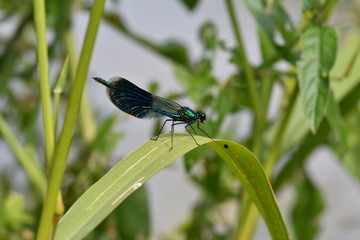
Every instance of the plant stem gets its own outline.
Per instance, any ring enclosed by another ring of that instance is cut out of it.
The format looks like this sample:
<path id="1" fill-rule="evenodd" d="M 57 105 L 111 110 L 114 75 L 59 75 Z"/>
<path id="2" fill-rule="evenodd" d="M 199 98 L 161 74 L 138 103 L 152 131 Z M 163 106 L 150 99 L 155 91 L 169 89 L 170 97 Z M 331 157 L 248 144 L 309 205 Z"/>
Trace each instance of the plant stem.
<path id="1" fill-rule="evenodd" d="M 37 41 L 37 54 L 39 66 L 40 80 L 40 91 L 42 107 L 42 116 L 43 120 L 45 149 L 46 161 L 49 166 L 54 149 L 55 141 L 52 114 L 50 93 L 50 89 L 48 67 L 48 55 L 46 35 L 45 1 L 43 0 L 33 0 L 34 14 L 34 19 L 36 31 Z"/>
<path id="2" fill-rule="evenodd" d="M 253 137 L 253 141 L 252 150 L 254 154 L 260 158 L 262 145 L 262 135 L 265 124 L 265 114 L 264 110 L 260 96 L 256 87 L 256 83 L 253 70 L 250 65 L 247 57 L 242 39 L 241 33 L 235 13 L 234 6 L 232 0 L 226 0 L 226 3 L 235 36 L 242 66 L 246 80 L 247 85 L 249 92 L 252 105 L 255 116 L 254 118 Z M 239 236 L 239 233 L 244 233 L 248 229 L 250 229 L 249 236 L 250 237 L 253 228 L 248 228 L 241 219 L 244 214 L 247 216 L 247 212 L 251 210 L 251 205 L 247 202 L 251 199 L 245 194 L 243 198 L 243 212 L 240 213 L 239 223 L 235 232 L 236 236 Z M 256 223 L 256 218 L 251 222 Z M 252 208 L 256 209 L 253 205 Z M 245 226 L 246 229 L 242 228 Z"/>
<path id="3" fill-rule="evenodd" d="M 53 90 L 54 100 L 54 112 L 53 116 L 54 128 L 54 133 L 56 137 L 58 126 L 58 118 L 60 105 L 61 95 L 63 92 L 64 87 L 65 85 L 66 79 L 68 75 L 68 69 L 69 57 L 66 57 L 62 68 L 59 74 L 57 81 Z"/>
<path id="4" fill-rule="evenodd" d="M 97 131 L 94 119 L 94 115 L 90 106 L 89 97 L 88 99 L 86 88 L 84 90 L 80 111 L 80 126 L 82 138 L 88 143 L 92 142 L 94 140 Z M 77 63 L 77 59 L 76 50 L 72 33 L 70 31 L 66 31 L 65 41 L 68 54 L 70 58 L 70 69 L 71 79 L 73 80 L 75 79 L 75 75 Z"/>
<path id="5" fill-rule="evenodd" d="M 40 163 L 31 158 L 24 148 L 17 140 L 14 134 L 6 123 L 0 114 L 0 132 L 5 140 L 6 140 L 12 149 L 16 156 L 19 162 L 27 173 L 31 183 L 32 183 L 43 199 L 45 198 L 46 190 L 46 181 L 45 172 Z"/>
<path id="6" fill-rule="evenodd" d="M 105 0 L 96 0 L 93 5 L 91 10 L 89 24 L 88 22 L 87 30 L 79 62 L 77 69 L 74 83 L 71 89 L 63 126 L 55 152 L 53 159 L 53 163 L 50 170 L 50 178 L 47 195 L 42 210 L 37 239 L 39 240 L 48 239 L 50 235 L 51 225 L 53 218 L 57 198 L 60 188 L 64 172 L 66 161 L 70 147 L 73 132 L 80 107 L 82 96 L 92 52 L 93 50 L 98 28 L 103 11 Z"/>
<path id="7" fill-rule="evenodd" d="M 264 169 L 269 179 L 270 178 L 271 178 L 273 172 L 273 168 L 275 163 L 279 156 L 279 154 L 281 150 L 282 140 L 284 136 L 287 127 L 297 98 L 299 89 L 297 83 L 292 93 L 288 103 L 288 105 L 281 120 L 279 124 L 279 127 L 275 136 L 274 140 L 272 141 L 273 143 L 265 160 L 264 165 Z"/>
<path id="8" fill-rule="evenodd" d="M 250 97 L 255 116 L 255 123 L 253 151 L 255 155 L 259 156 L 260 150 L 260 146 L 262 141 L 261 138 L 261 134 L 265 121 L 265 114 L 264 114 L 260 96 L 256 87 L 256 83 L 253 70 L 250 65 L 247 57 L 242 38 L 240 30 L 235 13 L 234 6 L 232 0 L 226 0 L 226 3 L 230 17 L 237 44 L 237 46 L 240 55 L 240 59 L 242 63 L 242 67 L 245 75 L 247 86 L 249 90 Z"/>

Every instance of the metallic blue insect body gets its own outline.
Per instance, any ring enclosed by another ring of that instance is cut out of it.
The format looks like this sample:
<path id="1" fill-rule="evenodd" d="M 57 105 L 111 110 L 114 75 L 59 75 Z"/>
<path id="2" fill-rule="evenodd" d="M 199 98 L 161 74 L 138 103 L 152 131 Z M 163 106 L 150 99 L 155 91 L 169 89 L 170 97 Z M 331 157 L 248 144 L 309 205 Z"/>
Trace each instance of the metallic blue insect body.
<path id="1" fill-rule="evenodd" d="M 106 91 L 109 98 L 115 106 L 126 113 L 127 113 L 138 118 L 144 118 L 155 119 L 163 117 L 169 117 L 170 119 L 165 120 L 157 137 L 152 140 L 156 141 L 165 125 L 167 121 L 172 121 L 171 128 L 171 146 L 170 151 L 173 147 L 173 136 L 174 126 L 180 124 L 186 124 L 185 129 L 189 132 L 195 143 L 199 145 L 191 133 L 188 129 L 189 126 L 196 134 L 194 128 L 190 125 L 196 122 L 198 128 L 210 138 L 211 138 L 205 131 L 200 128 L 199 122 L 203 123 L 206 121 L 206 117 L 205 113 L 198 111 L 196 112 L 189 108 L 190 107 L 182 106 L 175 102 L 152 94 L 138 87 L 126 79 L 118 77 L 114 77 L 107 81 L 98 77 L 94 77 L 94 80 L 102 84 L 107 87 Z"/>

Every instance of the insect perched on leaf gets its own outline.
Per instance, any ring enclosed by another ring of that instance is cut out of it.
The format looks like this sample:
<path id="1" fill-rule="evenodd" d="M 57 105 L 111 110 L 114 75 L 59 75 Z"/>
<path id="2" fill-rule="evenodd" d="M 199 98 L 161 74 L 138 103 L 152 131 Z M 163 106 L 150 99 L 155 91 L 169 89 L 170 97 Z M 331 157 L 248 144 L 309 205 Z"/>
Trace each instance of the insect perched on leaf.
<path id="1" fill-rule="evenodd" d="M 175 102 L 152 94 L 138 87 L 126 79 L 119 77 L 114 77 L 107 81 L 98 77 L 94 77 L 94 80 L 102 84 L 107 87 L 107 94 L 112 103 L 121 110 L 135 117 L 143 119 L 143 118 L 154 119 L 165 117 L 169 117 L 170 118 L 165 120 L 156 138 L 152 138 L 152 140 L 157 140 L 167 121 L 171 121 L 171 146 L 170 151 L 173 147 L 173 134 L 175 125 L 185 124 L 185 128 L 189 133 L 197 145 L 199 145 L 191 133 L 188 129 L 189 126 L 196 134 L 196 132 L 192 126 L 196 121 L 198 129 L 211 138 L 204 130 L 200 128 L 199 123 L 204 123 L 206 120 L 206 116 L 204 112 L 198 111 L 196 112 L 189 108 L 190 107 L 182 106 Z"/>

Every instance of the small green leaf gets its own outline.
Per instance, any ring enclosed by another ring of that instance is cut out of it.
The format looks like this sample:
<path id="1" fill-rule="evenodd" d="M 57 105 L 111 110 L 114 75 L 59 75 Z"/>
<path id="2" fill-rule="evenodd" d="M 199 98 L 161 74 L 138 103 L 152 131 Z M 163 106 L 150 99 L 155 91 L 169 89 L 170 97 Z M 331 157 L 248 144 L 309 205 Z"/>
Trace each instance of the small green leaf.
<path id="1" fill-rule="evenodd" d="M 274 56 L 277 52 L 277 50 L 273 42 L 266 33 L 263 28 L 258 28 L 258 36 L 260 43 L 260 47 L 263 61 L 264 60 L 266 60 Z"/>
<path id="2" fill-rule="evenodd" d="M 159 53 L 173 61 L 177 63 L 179 63 L 185 66 L 189 66 L 189 60 L 186 48 L 184 45 L 178 42 L 172 41 L 167 41 L 169 42 L 159 45 L 154 45 L 153 48 L 155 51 Z"/>
<path id="3" fill-rule="evenodd" d="M 215 49 L 219 43 L 218 37 L 217 34 L 217 30 L 214 24 L 214 23 L 209 21 L 209 22 L 204 23 L 201 27 L 199 31 L 199 37 L 204 47 L 209 50 L 215 50 Z"/>
<path id="4" fill-rule="evenodd" d="M 60 98 L 64 88 L 68 74 L 69 64 L 69 57 L 66 57 L 60 72 L 57 79 L 56 83 L 53 90 L 54 98 L 54 110 L 53 117 L 54 127 L 54 131 L 55 135 L 57 134 L 58 124 L 58 119 L 60 104 Z"/>
<path id="5" fill-rule="evenodd" d="M 301 41 L 303 45 L 303 50 L 301 56 L 301 60 L 297 62 L 299 84 L 301 93 L 301 97 L 304 110 L 307 119 L 311 130 L 315 133 L 322 120 L 326 113 L 330 94 L 329 83 L 329 73 L 335 61 L 337 48 L 335 31 L 331 28 L 324 28 L 314 25 L 308 28 L 301 36 Z"/>
<path id="6" fill-rule="evenodd" d="M 317 0 L 301 0 L 301 4 L 302 8 L 303 11 L 312 10 L 314 10 L 319 1 Z"/>
<path id="7" fill-rule="evenodd" d="M 211 71 L 211 66 L 209 62 L 204 59 L 199 64 L 199 72 L 195 72 L 195 71 L 183 66 L 178 64 L 174 64 L 174 74 L 177 79 L 180 83 L 185 89 L 187 93 L 187 95 L 197 103 L 200 103 L 207 94 L 212 86 L 216 83 L 216 79 L 212 76 Z"/>
<path id="8" fill-rule="evenodd" d="M 65 84 L 66 79 L 68 74 L 69 58 L 70 57 L 66 57 L 64 61 L 63 65 L 60 72 L 59 73 L 55 86 L 53 90 L 54 93 L 57 94 L 61 94 L 63 91 Z"/>
<path id="9" fill-rule="evenodd" d="M 96 150 L 104 154 L 108 155 L 113 151 L 116 146 L 118 142 L 123 136 L 124 134 L 120 132 L 115 132 L 113 129 L 117 119 L 117 115 L 112 115 L 103 120 L 103 122 L 99 125 L 98 129 L 97 134 L 90 146 L 91 150 Z"/>
<path id="10" fill-rule="evenodd" d="M 343 151 L 343 148 L 339 147 L 339 145 L 335 143 L 332 147 L 337 153 L 341 162 L 350 173 L 360 182 L 360 163 L 359 159 L 360 153 L 360 112 L 356 111 L 350 114 L 347 118 L 347 127 L 353 131 L 348 131 L 346 135 L 347 139 L 347 146 L 346 151 Z"/>
<path id="11" fill-rule="evenodd" d="M 151 177 L 177 159 L 198 146 L 194 142 L 189 134 L 175 132 L 174 135 L 174 147 L 170 152 L 171 140 L 169 133 L 161 135 L 157 141 L 149 141 L 123 159 L 115 166 L 102 178 L 85 192 L 68 211 L 60 221 L 56 232 L 55 239 L 80 239 L 84 237 L 91 231 L 120 204 L 131 194 L 139 188 Z M 201 145 L 207 143 L 214 149 L 225 162 L 239 180 L 250 195 L 264 218 L 273 239 L 289 239 L 288 233 L 276 202 L 274 194 L 262 167 L 254 155 L 246 148 L 236 143 L 223 140 L 212 140 L 208 138 L 198 136 L 194 136 L 197 142 Z"/>
<path id="12" fill-rule="evenodd" d="M 259 28 L 263 29 L 264 31 L 269 37 L 272 41 L 274 45 L 276 45 L 275 34 L 278 32 L 280 32 L 283 39 L 286 42 L 292 41 L 294 37 L 295 33 L 295 29 L 293 24 L 285 9 L 284 9 L 279 1 L 275 1 L 270 4 L 270 1 L 260 0 L 244 0 L 247 7 L 256 20 Z"/>
<path id="13" fill-rule="evenodd" d="M 4 224 L 13 229 L 18 230 L 22 228 L 27 225 L 32 224 L 34 221 L 34 216 L 28 213 L 27 212 L 25 206 L 25 199 L 19 194 L 13 193 L 11 193 L 5 197 L 5 203 L 1 214 L 3 218 L 3 224 Z"/>
<path id="14" fill-rule="evenodd" d="M 348 130 L 347 125 L 341 114 L 341 112 L 340 108 L 334 98 L 333 94 L 330 91 L 329 103 L 326 116 L 331 126 L 335 131 L 339 139 L 340 144 L 344 147 L 348 146 L 347 145 L 347 134 Z"/>
<path id="15" fill-rule="evenodd" d="M 190 10 L 194 10 L 197 5 L 199 2 L 199 0 L 181 0 L 179 1 L 183 3 L 183 5 L 184 5 Z"/>
<path id="16" fill-rule="evenodd" d="M 163 44 L 158 44 L 149 40 L 146 38 L 131 31 L 126 25 L 119 14 L 106 12 L 104 15 L 104 20 L 112 26 L 130 38 L 134 41 L 150 49 L 156 53 L 174 62 L 185 66 L 189 66 L 189 60 L 187 51 L 185 46 L 179 42 L 173 41 L 169 41 Z"/>

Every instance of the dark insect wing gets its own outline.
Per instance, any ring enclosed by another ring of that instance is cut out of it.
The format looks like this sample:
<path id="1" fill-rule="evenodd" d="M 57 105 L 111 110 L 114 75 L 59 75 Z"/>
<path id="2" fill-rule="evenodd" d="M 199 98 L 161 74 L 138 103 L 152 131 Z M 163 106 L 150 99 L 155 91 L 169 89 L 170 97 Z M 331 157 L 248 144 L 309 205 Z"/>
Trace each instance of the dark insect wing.
<path id="1" fill-rule="evenodd" d="M 148 111 L 151 111 L 152 98 L 151 94 L 139 88 L 127 80 L 119 77 L 115 77 L 109 80 L 110 85 L 107 89 L 107 94 L 109 98 L 113 103 L 116 106 L 123 111 L 131 115 L 136 117 L 141 118 L 145 117 Z"/>
<path id="2" fill-rule="evenodd" d="M 113 103 L 116 106 L 123 111 L 133 116 L 140 118 L 160 118 L 166 116 L 172 117 L 176 114 L 178 109 L 181 109 L 181 105 L 174 102 L 154 95 L 138 87 L 129 81 L 125 79 L 119 77 L 115 77 L 109 80 L 110 84 L 111 85 L 107 84 L 107 93 L 109 98 Z M 94 79 L 97 81 L 105 85 L 107 81 L 100 79 Z"/>
<path id="3" fill-rule="evenodd" d="M 176 117 L 180 117 L 179 112 L 181 111 L 182 107 L 181 105 L 175 102 L 168 99 L 163 98 L 155 95 L 153 95 L 153 101 L 152 108 L 156 113 L 160 113 L 171 118 Z"/>

